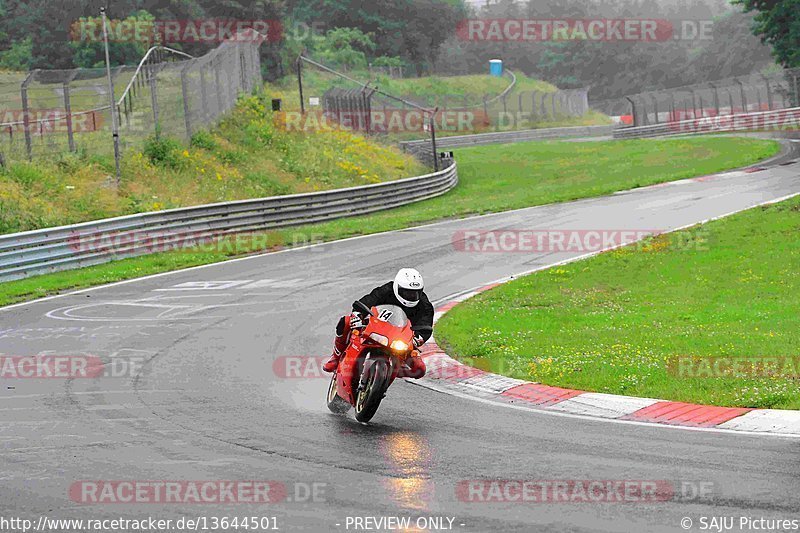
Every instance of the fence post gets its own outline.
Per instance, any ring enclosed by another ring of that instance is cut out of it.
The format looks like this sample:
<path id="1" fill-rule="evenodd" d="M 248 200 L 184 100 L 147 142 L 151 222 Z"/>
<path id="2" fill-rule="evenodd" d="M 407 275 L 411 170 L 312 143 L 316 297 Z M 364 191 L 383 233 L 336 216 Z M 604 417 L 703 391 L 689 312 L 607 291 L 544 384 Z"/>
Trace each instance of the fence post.
<path id="1" fill-rule="evenodd" d="M 218 107 L 217 108 L 217 113 L 220 114 L 223 112 L 223 104 L 221 90 L 222 92 L 222 85 L 220 81 L 220 76 L 219 61 L 216 54 L 212 62 L 212 65 L 214 69 L 214 73 L 216 90 L 215 93 Z"/>
<path id="2" fill-rule="evenodd" d="M 434 170 L 438 172 L 439 171 L 439 167 L 437 149 L 436 139 L 435 122 L 435 116 L 439 108 L 435 108 L 430 120 L 431 139 L 434 163 Z"/>
<path id="3" fill-rule="evenodd" d="M 631 113 L 633 117 L 634 127 L 636 127 L 640 126 L 640 122 L 638 116 L 637 110 L 635 102 L 632 98 L 632 97 L 625 96 L 624 98 L 630 103 L 631 107 Z"/>
<path id="4" fill-rule="evenodd" d="M 711 82 L 708 84 L 713 88 L 714 92 L 714 104 L 716 112 L 716 116 L 720 116 L 720 105 L 718 87 L 715 83 Z"/>
<path id="5" fill-rule="evenodd" d="M 774 106 L 773 105 L 773 99 L 771 91 L 771 86 L 769 80 L 767 76 L 763 74 L 761 74 L 761 76 L 764 80 L 766 85 L 767 98 L 768 106 L 768 110 L 772 110 Z"/>
<path id="6" fill-rule="evenodd" d="M 737 78 L 734 78 L 734 80 L 740 87 L 741 100 L 742 104 L 742 109 L 743 113 L 748 113 L 748 105 L 745 91 L 743 82 Z"/>
<path id="7" fill-rule="evenodd" d="M 296 63 L 297 73 L 299 92 L 300 103 L 301 115 L 305 114 L 304 94 L 303 90 L 302 69 L 302 55 L 298 57 Z"/>
<path id="8" fill-rule="evenodd" d="M 38 70 L 37 69 L 29 73 L 21 85 L 21 96 L 23 111 L 23 124 L 27 157 L 30 162 L 32 159 L 32 145 L 30 127 L 30 113 L 28 101 L 27 89 L 29 84 L 33 79 Z"/>
<path id="9" fill-rule="evenodd" d="M 694 89 L 688 89 L 692 97 L 693 113 L 693 119 L 697 120 L 697 99 L 696 94 Z"/>
<path id="10" fill-rule="evenodd" d="M 160 135 L 159 113 L 157 93 L 157 83 L 156 81 L 157 73 L 155 65 L 154 65 L 148 77 L 151 95 L 151 103 L 153 112 L 155 135 L 156 139 L 158 139 Z"/>
<path id="11" fill-rule="evenodd" d="M 125 97 L 123 101 L 123 108 L 125 115 L 125 123 L 127 127 L 130 127 L 130 115 L 132 112 L 132 107 L 133 103 L 131 93 L 133 91 L 129 91 Z"/>
<path id="12" fill-rule="evenodd" d="M 671 122 L 678 121 L 678 117 L 676 111 L 677 108 L 675 98 L 675 93 L 671 91 L 670 90 L 671 108 L 671 113 L 669 118 L 669 122 Z"/>
<path id="13" fill-rule="evenodd" d="M 206 124 L 210 115 L 208 105 L 206 82 L 205 64 L 200 67 L 200 82 L 201 90 L 202 112 L 202 120 L 203 124 Z"/>
<path id="14" fill-rule="evenodd" d="M 70 99 L 70 86 L 68 81 L 63 83 L 64 103 L 67 129 L 69 152 L 75 152 L 76 150 L 74 140 L 72 119 Z"/>
<path id="15" fill-rule="evenodd" d="M 586 115 L 589 111 L 589 99 L 588 94 L 591 88 L 592 87 L 587 87 L 589 88 L 582 89 L 581 96 L 581 101 L 582 107 L 581 116 Z"/>
<path id="16" fill-rule="evenodd" d="M 187 70 L 194 64 L 194 60 L 187 62 L 189 63 L 180 70 L 183 103 L 183 107 L 186 131 L 187 133 L 187 139 L 191 140 L 192 134 L 192 129 L 189 105 L 189 96 L 188 89 Z"/>

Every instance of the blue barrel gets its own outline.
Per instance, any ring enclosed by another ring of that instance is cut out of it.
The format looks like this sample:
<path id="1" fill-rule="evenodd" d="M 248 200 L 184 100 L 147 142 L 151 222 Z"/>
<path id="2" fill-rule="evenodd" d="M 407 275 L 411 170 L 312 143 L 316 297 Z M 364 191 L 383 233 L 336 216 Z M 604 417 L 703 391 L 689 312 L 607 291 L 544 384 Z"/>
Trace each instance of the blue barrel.
<path id="1" fill-rule="evenodd" d="M 490 60 L 490 75 L 500 77 L 503 75 L 503 61 L 499 59 Z"/>

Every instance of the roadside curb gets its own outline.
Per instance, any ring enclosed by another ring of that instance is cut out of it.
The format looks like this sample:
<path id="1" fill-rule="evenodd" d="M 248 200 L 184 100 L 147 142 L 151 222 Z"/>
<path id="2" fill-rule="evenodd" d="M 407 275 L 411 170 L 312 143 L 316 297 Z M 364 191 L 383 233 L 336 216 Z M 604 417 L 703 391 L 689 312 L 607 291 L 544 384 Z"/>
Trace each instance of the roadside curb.
<path id="1" fill-rule="evenodd" d="M 418 384 L 446 392 L 456 392 L 500 403 L 511 404 L 528 409 L 592 418 L 696 429 L 713 429 L 755 434 L 800 437 L 800 411 L 721 407 L 590 392 L 560 388 L 498 375 L 465 365 L 449 356 L 433 339 L 423 348 L 422 355 L 428 367 L 428 373 Z M 518 277 L 514 276 L 446 299 L 436 310 L 434 323 L 460 303 Z"/>

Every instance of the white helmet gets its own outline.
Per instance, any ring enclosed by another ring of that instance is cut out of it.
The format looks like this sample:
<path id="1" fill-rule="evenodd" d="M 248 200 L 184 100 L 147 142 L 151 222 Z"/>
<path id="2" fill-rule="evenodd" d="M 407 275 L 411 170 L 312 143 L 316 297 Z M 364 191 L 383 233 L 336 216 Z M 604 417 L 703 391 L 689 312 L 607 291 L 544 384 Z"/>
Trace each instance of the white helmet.
<path id="1" fill-rule="evenodd" d="M 395 278 L 393 285 L 394 293 L 400 303 L 407 307 L 415 307 L 418 303 L 424 286 L 424 282 L 422 276 L 416 269 L 404 268 L 399 270 Z"/>

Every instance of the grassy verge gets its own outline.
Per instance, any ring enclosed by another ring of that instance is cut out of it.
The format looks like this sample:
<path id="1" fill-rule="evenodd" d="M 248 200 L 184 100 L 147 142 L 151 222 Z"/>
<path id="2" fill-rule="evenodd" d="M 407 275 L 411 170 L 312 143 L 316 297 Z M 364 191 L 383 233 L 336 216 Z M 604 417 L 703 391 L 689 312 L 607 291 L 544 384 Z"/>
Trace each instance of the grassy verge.
<path id="1" fill-rule="evenodd" d="M 234 200 L 363 185 L 424 174 L 428 170 L 417 161 L 395 148 L 378 144 L 356 134 L 344 131 L 287 132 L 276 126 L 269 105 L 269 95 L 261 93 L 255 96 L 242 97 L 236 109 L 216 129 L 197 133 L 188 147 L 168 137 L 150 138 L 135 148 L 124 151 L 121 182 L 118 188 L 110 178 L 114 171 L 113 157 L 66 153 L 52 161 L 17 162 L 0 171 L 0 233 L 10 233 L 148 211 Z"/>
<path id="2" fill-rule="evenodd" d="M 440 113 L 437 120 L 437 135 L 444 136 L 541 128 L 611 124 L 610 118 L 591 109 L 582 117 L 571 116 L 557 101 L 554 116 L 550 95 L 558 91 L 557 87 L 543 81 L 517 74 L 517 83 L 504 100 L 496 98 L 511 84 L 508 77 L 499 78 L 487 75 L 476 75 L 395 79 L 384 76 L 375 77 L 366 72 L 356 72 L 348 73 L 354 79 L 364 81 L 372 80 L 381 90 L 431 108 L 449 109 L 447 117 Z M 358 87 L 351 82 L 309 67 L 304 70 L 304 88 L 306 97 L 320 97 L 330 88 L 354 89 Z M 296 77 L 287 77 L 276 85 L 284 102 L 284 110 L 293 111 L 299 110 L 299 100 Z M 429 135 L 424 131 L 394 131 L 387 136 L 387 142 L 393 142 L 423 138 Z M 377 95 L 373 104 L 373 111 L 381 111 L 385 103 L 390 109 L 399 105 L 393 101 L 383 100 Z M 457 113 L 456 109 L 468 109 L 467 113 Z M 484 97 L 488 103 L 484 106 Z"/>
<path id="3" fill-rule="evenodd" d="M 800 303 L 800 241 L 795 237 L 800 227 L 800 198 L 772 206 L 758 208 L 670 236 L 660 236 L 644 244 L 605 253 L 590 259 L 526 276 L 483 294 L 454 309 L 438 324 L 437 337 L 457 357 L 470 358 L 479 365 L 519 378 L 582 390 L 738 407 L 800 409 L 797 366 L 800 326 L 797 310 Z M 738 369 L 726 366 L 735 362 L 743 365 Z"/>
<path id="4" fill-rule="evenodd" d="M 0 284 L 0 306 L 65 290 L 84 287 L 182 268 L 221 261 L 239 255 L 278 248 L 298 242 L 325 241 L 357 235 L 404 228 L 436 220 L 500 211 L 611 193 L 618 190 L 705 174 L 749 164 L 778 152 L 779 145 L 772 141 L 696 137 L 685 140 L 647 140 L 581 143 L 565 142 L 532 143 L 463 149 L 458 151 L 460 183 L 457 188 L 442 197 L 384 212 L 267 233 L 265 238 L 230 245 L 226 242 L 212 250 L 182 250 L 123 260 L 114 263 Z"/>

